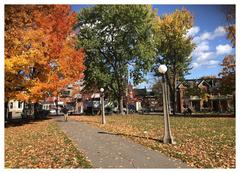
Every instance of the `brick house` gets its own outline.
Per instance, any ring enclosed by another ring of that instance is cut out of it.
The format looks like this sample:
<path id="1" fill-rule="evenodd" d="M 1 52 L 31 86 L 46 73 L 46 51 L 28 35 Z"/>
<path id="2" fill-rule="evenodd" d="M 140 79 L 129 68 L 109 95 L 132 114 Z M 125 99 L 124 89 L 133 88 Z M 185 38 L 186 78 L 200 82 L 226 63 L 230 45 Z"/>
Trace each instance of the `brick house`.
<path id="1" fill-rule="evenodd" d="M 129 86 L 129 104 L 135 105 L 136 111 L 139 112 L 140 112 L 144 110 L 153 111 L 161 111 L 162 109 L 162 103 L 161 99 L 157 98 L 152 91 L 146 89 L 148 88 L 144 87 L 146 88 L 133 88 L 130 84 Z"/>
<path id="2" fill-rule="evenodd" d="M 183 112 L 186 107 L 192 108 L 191 109 L 195 112 L 226 112 L 233 111 L 233 95 L 221 95 L 219 90 L 220 84 L 220 78 L 213 78 L 209 79 L 196 79 L 186 80 L 182 82 L 177 85 L 177 112 Z M 191 90 L 191 89 L 196 91 L 192 93 L 192 94 L 187 91 Z M 204 94 L 199 94 L 195 92 L 197 91 L 201 92 L 202 90 Z"/>

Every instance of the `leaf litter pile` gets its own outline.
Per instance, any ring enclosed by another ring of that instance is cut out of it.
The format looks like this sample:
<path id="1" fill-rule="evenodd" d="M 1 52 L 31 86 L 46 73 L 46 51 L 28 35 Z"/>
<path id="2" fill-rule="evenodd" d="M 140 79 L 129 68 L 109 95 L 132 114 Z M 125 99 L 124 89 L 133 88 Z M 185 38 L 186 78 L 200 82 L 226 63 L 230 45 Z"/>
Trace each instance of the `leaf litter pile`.
<path id="1" fill-rule="evenodd" d="M 52 120 L 45 120 L 43 121 L 34 122 L 27 124 L 23 124 L 19 126 L 10 126 L 5 128 L 5 167 L 8 168 L 87 168 L 91 167 L 90 162 L 86 160 L 82 153 L 75 148 L 71 141 L 66 136 L 57 126 Z"/>
<path id="2" fill-rule="evenodd" d="M 235 118 L 210 118 L 172 117 L 171 115 L 170 119 L 172 134 L 177 144 L 173 145 L 169 144 L 164 144 L 158 140 L 162 140 L 164 132 L 163 116 L 152 115 L 125 115 L 123 116 L 117 115 L 106 117 L 106 125 L 101 125 L 101 116 L 75 116 L 69 118 L 84 122 L 85 122 L 103 129 L 114 134 L 128 137 L 137 142 L 153 149 L 161 152 L 171 157 L 180 159 L 191 167 L 200 168 L 235 168 L 236 164 L 235 129 Z"/>

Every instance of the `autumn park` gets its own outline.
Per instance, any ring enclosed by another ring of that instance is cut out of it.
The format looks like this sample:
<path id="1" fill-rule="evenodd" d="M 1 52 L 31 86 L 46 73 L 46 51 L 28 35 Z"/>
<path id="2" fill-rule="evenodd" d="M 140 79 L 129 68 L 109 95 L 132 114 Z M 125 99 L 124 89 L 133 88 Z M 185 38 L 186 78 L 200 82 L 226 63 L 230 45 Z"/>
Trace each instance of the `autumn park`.
<path id="1" fill-rule="evenodd" d="M 4 19 L 4 90 L 4 121 L 4 169 L 19 168 L 186 168 L 236 168 L 235 75 L 235 5 L 192 6 L 130 5 L 4 5 Z"/>

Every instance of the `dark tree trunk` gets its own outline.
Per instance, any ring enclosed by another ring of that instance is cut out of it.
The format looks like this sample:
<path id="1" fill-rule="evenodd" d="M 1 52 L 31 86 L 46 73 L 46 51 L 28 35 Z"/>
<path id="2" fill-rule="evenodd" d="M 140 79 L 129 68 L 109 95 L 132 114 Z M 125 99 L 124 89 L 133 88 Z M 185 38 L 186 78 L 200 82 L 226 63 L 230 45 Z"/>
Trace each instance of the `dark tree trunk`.
<path id="1" fill-rule="evenodd" d="M 176 113 L 176 75 L 173 75 L 172 79 L 170 79 L 168 72 L 166 75 L 167 83 L 168 87 L 169 85 L 170 96 L 171 100 L 170 101 L 172 109 L 172 114 L 175 115 Z"/>
<path id="2" fill-rule="evenodd" d="M 123 96 L 121 96 L 120 99 L 120 114 L 123 115 L 124 115 L 123 106 Z"/>
<path id="3" fill-rule="evenodd" d="M 126 103 L 125 101 L 126 108 L 126 114 L 128 115 L 129 114 L 128 105 L 128 95 L 129 97 L 128 91 L 129 93 L 128 88 L 128 71 L 127 69 L 126 82 L 126 92 L 125 90 L 126 94 Z"/>
<path id="4" fill-rule="evenodd" d="M 129 114 L 128 105 L 128 95 L 126 95 L 126 114 L 128 115 Z"/>
<path id="5" fill-rule="evenodd" d="M 58 94 L 57 97 L 55 101 L 56 109 L 56 114 L 58 117 Z"/>
<path id="6" fill-rule="evenodd" d="M 118 105 L 117 104 L 118 112 L 117 112 L 119 115 L 120 111 L 120 101 L 121 103 L 120 97 L 117 97 L 117 101 Z"/>
<path id="7" fill-rule="evenodd" d="M 234 113 L 235 117 L 236 115 L 236 101 L 235 97 L 236 99 L 235 90 L 233 93 L 233 99 Z"/>
<path id="8" fill-rule="evenodd" d="M 34 118 L 34 119 L 38 119 L 39 117 L 39 113 L 37 107 L 38 107 L 38 103 L 34 103 L 34 108 L 33 106 L 34 110 L 34 114 L 33 112 Z"/>
<path id="9" fill-rule="evenodd" d="M 23 108 L 21 116 L 22 116 L 22 119 L 25 119 L 27 115 L 26 114 L 26 102 L 24 100 L 23 104 Z"/>
<path id="10" fill-rule="evenodd" d="M 5 102 L 5 107 L 4 111 L 5 115 L 5 121 L 9 120 L 8 119 L 8 114 L 9 110 L 8 103 L 10 102 L 6 101 Z"/>
<path id="11" fill-rule="evenodd" d="M 119 96 L 118 99 L 118 108 L 119 114 L 123 115 L 124 114 L 123 107 L 123 96 Z"/>
<path id="12" fill-rule="evenodd" d="M 174 90 L 171 94 L 172 106 L 172 114 L 175 115 L 176 113 L 176 98 L 175 100 L 176 96 L 175 92 L 176 92 L 174 88 Z"/>

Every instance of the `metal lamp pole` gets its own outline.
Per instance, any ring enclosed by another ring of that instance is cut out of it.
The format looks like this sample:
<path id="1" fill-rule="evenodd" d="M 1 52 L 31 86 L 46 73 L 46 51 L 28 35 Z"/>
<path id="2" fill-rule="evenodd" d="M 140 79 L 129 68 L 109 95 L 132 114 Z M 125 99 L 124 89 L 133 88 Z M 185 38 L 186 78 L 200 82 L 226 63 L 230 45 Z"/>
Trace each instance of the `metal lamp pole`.
<path id="1" fill-rule="evenodd" d="M 104 99 L 104 88 L 102 88 L 100 89 L 101 95 L 101 106 L 102 120 L 102 124 L 106 124 L 105 116 L 105 112 Z"/>
<path id="2" fill-rule="evenodd" d="M 175 144 L 175 143 L 172 136 L 170 127 L 169 112 L 168 102 L 167 89 L 165 77 L 165 72 L 166 74 L 167 69 L 166 65 L 160 65 L 158 69 L 158 70 L 162 75 L 162 83 L 163 97 L 163 101 L 164 117 L 164 132 L 163 143 L 166 144 Z"/>

